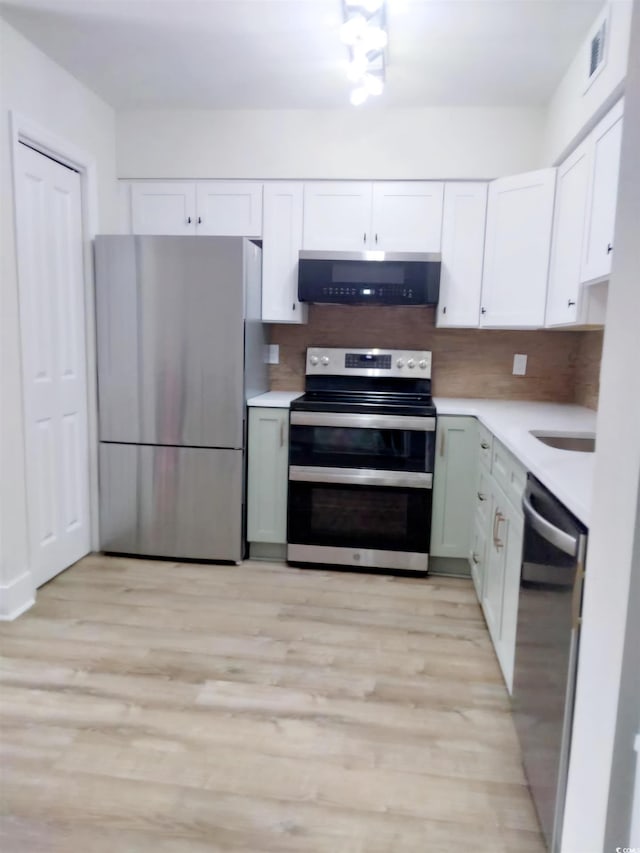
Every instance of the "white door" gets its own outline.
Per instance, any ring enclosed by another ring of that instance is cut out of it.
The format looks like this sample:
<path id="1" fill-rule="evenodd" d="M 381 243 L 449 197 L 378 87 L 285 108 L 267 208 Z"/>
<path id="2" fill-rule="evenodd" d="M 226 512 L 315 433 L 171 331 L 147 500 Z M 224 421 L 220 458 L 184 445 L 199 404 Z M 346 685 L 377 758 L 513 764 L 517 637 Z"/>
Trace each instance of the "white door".
<path id="1" fill-rule="evenodd" d="M 441 327 L 477 327 L 479 323 L 485 236 L 487 197 L 487 183 L 453 182 L 445 186 L 442 231 L 442 261 L 439 302 L 437 312 L 437 325 Z"/>
<path id="2" fill-rule="evenodd" d="M 143 182 L 133 183 L 131 187 L 131 203 L 132 233 L 142 235 L 187 235 L 196 233 L 196 191 L 194 182 Z"/>
<path id="3" fill-rule="evenodd" d="M 89 479 L 83 255 L 81 208 L 81 184 L 79 174 L 21 144 L 18 148 L 16 178 L 17 232 L 27 482 L 27 499 L 31 566 L 36 586 L 41 585 L 90 551 Z"/>
<path id="4" fill-rule="evenodd" d="M 264 185 L 263 211 L 262 286 L 262 322 L 293 323 L 306 323 L 308 310 L 306 305 L 299 303 L 297 295 L 298 277 L 298 258 L 302 243 L 303 215 L 303 188 L 301 182 L 269 182 Z"/>
<path id="5" fill-rule="evenodd" d="M 551 168 L 494 180 L 489 186 L 480 326 L 498 328 L 538 328 L 544 325 L 555 184 L 555 169 Z"/>
<path id="6" fill-rule="evenodd" d="M 590 137 L 592 141 L 592 149 L 590 195 L 587 204 L 587 215 L 585 247 L 581 277 L 583 281 L 590 281 L 609 277 L 611 269 L 611 259 L 614 243 L 614 232 L 622 136 L 624 101 L 620 100 L 596 127 Z"/>
<path id="7" fill-rule="evenodd" d="M 320 181 L 304 183 L 303 248 L 307 250 L 350 251 L 361 251 L 375 248 L 371 227 L 372 185 L 368 182 L 339 182 Z"/>
<path id="8" fill-rule="evenodd" d="M 235 181 L 201 181 L 196 184 L 196 233 L 200 235 L 260 237 L 262 233 L 262 183 Z"/>
<path id="9" fill-rule="evenodd" d="M 403 181 L 401 182 L 381 182 L 373 184 L 373 210 L 372 219 L 373 245 L 369 247 L 392 252 L 441 252 L 441 241 L 444 183 L 435 181 Z"/>
<path id="10" fill-rule="evenodd" d="M 546 326 L 573 324 L 578 319 L 578 303 L 580 295 L 580 275 L 589 177 L 590 153 L 589 143 L 585 140 L 558 169 L 552 245 L 546 313 Z"/>

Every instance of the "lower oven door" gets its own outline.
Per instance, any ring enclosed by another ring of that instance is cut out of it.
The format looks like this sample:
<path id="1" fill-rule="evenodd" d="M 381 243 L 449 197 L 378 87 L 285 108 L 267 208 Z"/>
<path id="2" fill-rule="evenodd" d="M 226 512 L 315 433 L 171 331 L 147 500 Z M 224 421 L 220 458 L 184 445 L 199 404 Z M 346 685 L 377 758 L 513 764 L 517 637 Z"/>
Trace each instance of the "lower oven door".
<path id="1" fill-rule="evenodd" d="M 362 469 L 307 468 L 300 466 L 290 466 L 288 516 L 288 559 L 292 562 L 338 565 L 422 572 L 427 571 L 432 497 L 431 474 L 412 472 L 391 472 Z"/>

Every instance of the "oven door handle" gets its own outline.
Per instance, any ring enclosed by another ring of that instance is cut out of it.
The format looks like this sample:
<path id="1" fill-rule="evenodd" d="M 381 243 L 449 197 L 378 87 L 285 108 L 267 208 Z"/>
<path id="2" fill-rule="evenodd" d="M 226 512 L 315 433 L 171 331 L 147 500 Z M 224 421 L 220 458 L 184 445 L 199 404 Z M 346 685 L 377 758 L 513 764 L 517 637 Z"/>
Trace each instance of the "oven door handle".
<path id="1" fill-rule="evenodd" d="M 374 469 L 317 467 L 309 466 L 289 466 L 289 480 L 294 481 L 318 483 L 366 486 L 389 486 L 394 487 L 432 489 L 433 473 L 417 472 L 387 471 Z"/>
<path id="2" fill-rule="evenodd" d="M 295 411 L 291 413 L 291 425 L 380 429 L 390 429 L 429 432 L 436 431 L 436 417 L 350 413 L 303 412 Z"/>

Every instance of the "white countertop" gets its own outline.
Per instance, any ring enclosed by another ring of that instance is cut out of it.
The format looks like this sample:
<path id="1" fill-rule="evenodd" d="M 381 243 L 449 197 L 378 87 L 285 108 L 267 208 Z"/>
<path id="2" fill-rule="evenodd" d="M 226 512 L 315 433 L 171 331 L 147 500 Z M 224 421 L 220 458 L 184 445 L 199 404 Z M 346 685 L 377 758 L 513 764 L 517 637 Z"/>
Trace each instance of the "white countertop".
<path id="1" fill-rule="evenodd" d="M 439 415 L 461 415 L 474 416 L 490 430 L 498 440 L 572 512 L 585 524 L 589 526 L 595 454 L 561 450 L 547 446 L 530 434 L 530 430 L 551 431 L 574 433 L 596 432 L 596 412 L 582 406 L 537 402 L 435 397 L 434 401 Z"/>
<path id="2" fill-rule="evenodd" d="M 305 392 L 301 391 L 270 391 L 248 399 L 247 404 L 250 407 L 262 407 L 289 408 L 291 401 L 302 395 Z"/>

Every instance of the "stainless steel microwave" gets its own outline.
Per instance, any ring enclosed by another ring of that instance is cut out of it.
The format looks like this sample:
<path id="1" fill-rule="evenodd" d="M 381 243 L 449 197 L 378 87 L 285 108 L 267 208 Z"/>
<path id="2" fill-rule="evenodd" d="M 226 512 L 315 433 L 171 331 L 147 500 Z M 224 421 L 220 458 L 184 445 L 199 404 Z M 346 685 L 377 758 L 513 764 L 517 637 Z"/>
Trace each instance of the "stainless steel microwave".
<path id="1" fill-rule="evenodd" d="M 298 299 L 302 302 L 325 303 L 394 305 L 437 305 L 439 293 L 441 258 L 440 254 L 414 253 L 392 253 L 380 251 L 350 252 L 335 252 L 301 251 L 299 255 L 298 272 Z"/>

